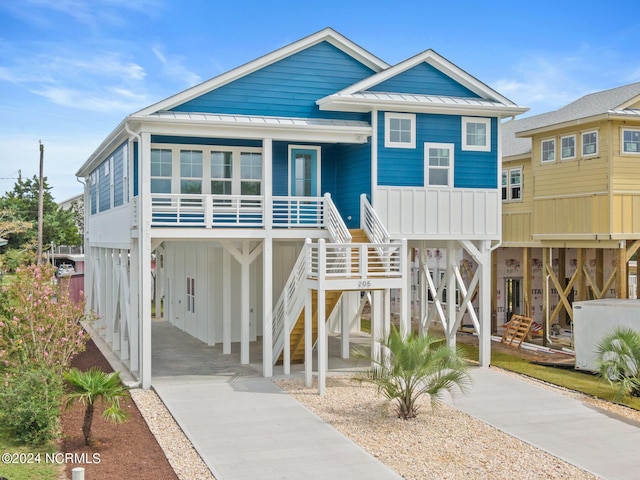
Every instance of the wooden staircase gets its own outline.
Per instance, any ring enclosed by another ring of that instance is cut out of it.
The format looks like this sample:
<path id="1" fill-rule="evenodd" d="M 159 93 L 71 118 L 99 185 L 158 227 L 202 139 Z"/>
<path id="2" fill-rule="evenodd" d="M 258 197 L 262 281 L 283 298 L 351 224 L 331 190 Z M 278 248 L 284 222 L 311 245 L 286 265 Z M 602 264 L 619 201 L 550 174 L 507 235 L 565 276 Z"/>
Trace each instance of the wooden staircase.
<path id="1" fill-rule="evenodd" d="M 305 338 L 304 332 L 305 324 L 305 309 L 303 308 L 290 334 L 290 360 L 292 364 L 299 364 L 304 362 Z M 329 316 L 337 304 L 343 292 L 341 291 L 325 291 L 325 311 L 327 316 Z M 313 290 L 312 294 L 312 341 L 315 346 L 317 339 L 318 314 L 317 301 L 317 291 Z M 352 236 L 352 243 L 368 243 L 369 240 L 364 230 L 360 229 L 354 229 L 349 231 Z M 284 352 L 279 357 L 277 364 L 283 364 Z M 358 261 L 357 254 L 354 252 L 352 260 L 356 265 Z"/>

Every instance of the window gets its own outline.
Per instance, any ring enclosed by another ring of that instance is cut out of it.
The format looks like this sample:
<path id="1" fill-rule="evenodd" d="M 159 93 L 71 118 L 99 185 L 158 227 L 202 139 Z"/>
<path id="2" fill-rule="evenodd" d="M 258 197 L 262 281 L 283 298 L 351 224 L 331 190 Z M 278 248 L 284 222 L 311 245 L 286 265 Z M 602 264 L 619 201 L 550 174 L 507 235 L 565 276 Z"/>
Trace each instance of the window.
<path id="1" fill-rule="evenodd" d="M 640 154 L 640 130 L 622 130 L 623 138 L 623 153 Z"/>
<path id="2" fill-rule="evenodd" d="M 575 158 L 575 148 L 576 138 L 574 134 L 569 136 L 561 137 L 561 160 L 565 160 Z"/>
<path id="3" fill-rule="evenodd" d="M 502 201 L 520 200 L 522 195 L 522 167 L 502 171 Z"/>
<path id="4" fill-rule="evenodd" d="M 232 152 L 224 151 L 211 151 L 211 194 L 219 194 L 230 195 L 232 191 L 233 166 L 232 161 Z"/>
<path id="5" fill-rule="evenodd" d="M 150 187 L 152 193 L 171 193 L 172 163 L 172 151 L 169 149 L 151 149 L 151 182 Z"/>
<path id="6" fill-rule="evenodd" d="M 462 150 L 481 151 L 491 151 L 491 120 L 488 118 L 462 117 Z"/>
<path id="7" fill-rule="evenodd" d="M 503 201 L 508 200 L 508 174 L 507 170 L 502 170 L 501 175 L 501 179 L 502 199 Z"/>
<path id="8" fill-rule="evenodd" d="M 392 148 L 415 148 L 416 142 L 415 136 L 416 130 L 416 118 L 415 114 L 388 113 L 388 111 L 385 115 L 385 147 Z"/>
<path id="9" fill-rule="evenodd" d="M 180 193 L 187 194 L 202 194 L 203 156 L 202 151 L 194 150 L 180 150 L 180 174 L 181 178 L 180 185 Z"/>
<path id="10" fill-rule="evenodd" d="M 453 144 L 439 144 L 425 143 L 425 152 L 426 176 L 425 183 L 427 186 L 446 187 L 453 187 L 453 165 L 454 149 Z"/>
<path id="11" fill-rule="evenodd" d="M 592 132 L 586 132 L 582 134 L 582 156 L 597 155 L 598 151 L 597 145 L 598 135 L 597 130 Z"/>
<path id="12" fill-rule="evenodd" d="M 555 139 L 548 139 L 541 142 L 542 157 L 542 162 L 551 162 L 555 161 Z"/>
<path id="13" fill-rule="evenodd" d="M 196 305 L 195 290 L 195 278 L 191 276 L 187 275 L 186 282 L 187 291 L 186 292 L 187 308 L 187 312 L 193 313 L 195 314 Z"/>
<path id="14" fill-rule="evenodd" d="M 509 173 L 510 191 L 510 200 L 517 200 L 521 199 L 522 179 L 522 168 L 517 168 L 515 169 L 511 169 Z"/>
<path id="15" fill-rule="evenodd" d="M 262 157 L 261 153 L 253 152 L 240 152 L 240 180 L 241 184 L 240 191 L 240 195 L 261 195 L 262 171 Z"/>

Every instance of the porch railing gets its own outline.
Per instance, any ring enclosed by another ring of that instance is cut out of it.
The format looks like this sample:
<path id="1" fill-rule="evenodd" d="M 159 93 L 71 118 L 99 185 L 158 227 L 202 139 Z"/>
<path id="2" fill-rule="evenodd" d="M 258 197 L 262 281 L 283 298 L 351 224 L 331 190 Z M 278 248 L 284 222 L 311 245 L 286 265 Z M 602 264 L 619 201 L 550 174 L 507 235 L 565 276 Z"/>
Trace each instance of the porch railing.
<path id="1" fill-rule="evenodd" d="M 156 193 L 151 195 L 152 227 L 201 227 L 208 228 L 231 227 L 249 227 L 260 228 L 265 226 L 265 197 L 257 195 L 210 195 L 188 194 L 164 194 Z M 277 196 L 272 199 L 271 225 L 275 228 L 326 228 L 326 206 L 327 200 L 323 197 L 299 197 Z"/>

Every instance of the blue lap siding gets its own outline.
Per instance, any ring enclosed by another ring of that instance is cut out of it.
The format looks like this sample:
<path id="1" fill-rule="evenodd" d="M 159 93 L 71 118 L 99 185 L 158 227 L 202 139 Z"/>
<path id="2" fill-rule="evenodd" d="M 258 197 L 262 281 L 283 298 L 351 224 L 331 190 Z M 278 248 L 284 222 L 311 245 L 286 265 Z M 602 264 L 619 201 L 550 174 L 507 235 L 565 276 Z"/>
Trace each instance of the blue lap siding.
<path id="1" fill-rule="evenodd" d="M 315 102 L 319 99 L 336 92 L 369 76 L 375 72 L 327 42 L 322 42 L 315 45 L 202 95 L 174 108 L 174 111 L 273 116 L 307 118 L 319 118 L 359 120 L 367 118 L 365 114 L 337 112 L 321 112 Z"/>

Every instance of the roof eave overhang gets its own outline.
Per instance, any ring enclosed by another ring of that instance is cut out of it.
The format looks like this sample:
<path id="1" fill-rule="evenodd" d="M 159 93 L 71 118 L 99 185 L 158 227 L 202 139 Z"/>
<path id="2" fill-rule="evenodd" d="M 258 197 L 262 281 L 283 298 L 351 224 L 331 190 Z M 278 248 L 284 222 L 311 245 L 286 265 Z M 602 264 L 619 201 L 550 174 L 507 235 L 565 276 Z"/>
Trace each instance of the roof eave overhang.
<path id="1" fill-rule="evenodd" d="M 88 176 L 95 168 L 94 166 L 97 162 L 101 162 L 104 158 L 118 146 L 128 139 L 130 135 L 126 132 L 126 125 L 130 117 L 127 117 L 109 134 L 78 170 L 75 175 L 79 178 Z"/>
<path id="2" fill-rule="evenodd" d="M 552 124 L 532 129 L 519 131 L 515 132 L 515 136 L 521 138 L 530 137 L 538 134 L 552 131 L 564 128 L 577 126 L 595 122 L 605 120 L 616 118 L 623 119 L 629 119 L 629 116 L 620 115 L 616 115 L 608 113 L 605 113 L 577 119 L 569 121 Z"/>
<path id="3" fill-rule="evenodd" d="M 400 102 L 380 100 L 345 98 L 338 99 L 329 97 L 326 97 L 316 102 L 320 110 L 331 111 L 354 112 L 370 112 L 374 110 L 382 110 L 421 113 L 458 114 L 505 117 L 510 117 L 524 113 L 529 109 L 526 107 L 514 106 L 493 106 L 448 104 L 426 104 L 423 102 Z"/>

